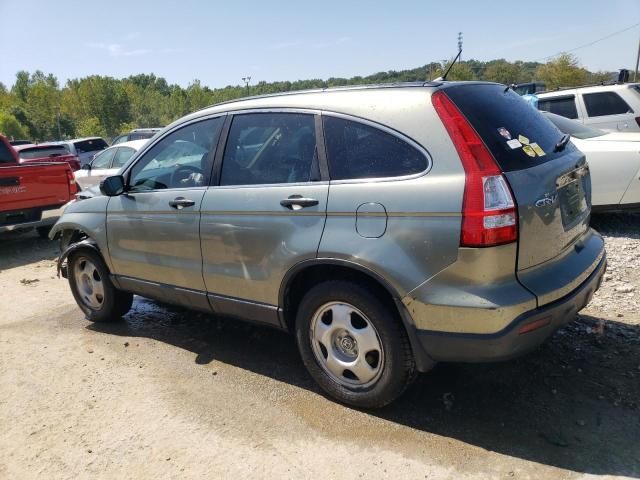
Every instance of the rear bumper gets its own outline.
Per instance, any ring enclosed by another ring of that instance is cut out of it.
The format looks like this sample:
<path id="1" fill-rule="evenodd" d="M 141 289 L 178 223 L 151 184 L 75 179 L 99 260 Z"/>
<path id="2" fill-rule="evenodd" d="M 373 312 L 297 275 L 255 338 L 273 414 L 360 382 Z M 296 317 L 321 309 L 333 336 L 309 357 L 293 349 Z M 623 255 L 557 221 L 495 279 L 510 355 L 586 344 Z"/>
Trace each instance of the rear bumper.
<path id="1" fill-rule="evenodd" d="M 0 233 L 16 230 L 49 226 L 54 225 L 63 212 L 64 206 L 52 209 L 44 210 L 38 215 L 40 218 L 36 220 L 29 221 L 7 225 L 0 226 Z"/>
<path id="2" fill-rule="evenodd" d="M 569 294 L 540 308 L 536 308 L 521 314 L 505 328 L 498 332 L 490 334 L 457 333 L 417 330 L 417 336 L 422 347 L 433 360 L 457 362 L 484 362 L 505 360 L 522 355 L 536 348 L 561 326 L 575 319 L 578 312 L 587 305 L 600 285 L 606 268 L 606 256 L 603 256 L 597 267 L 584 282 Z M 535 326 L 540 327 L 522 334 L 522 329 L 527 327 L 531 328 Z"/>

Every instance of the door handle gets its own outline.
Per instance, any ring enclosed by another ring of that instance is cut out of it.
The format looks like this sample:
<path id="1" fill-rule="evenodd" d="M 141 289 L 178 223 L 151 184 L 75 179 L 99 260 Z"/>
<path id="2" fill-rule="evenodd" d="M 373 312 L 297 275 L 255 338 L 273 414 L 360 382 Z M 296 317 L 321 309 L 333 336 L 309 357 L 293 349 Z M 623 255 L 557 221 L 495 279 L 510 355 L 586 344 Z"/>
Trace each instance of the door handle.
<path id="1" fill-rule="evenodd" d="M 182 197 L 178 197 L 173 200 L 169 201 L 169 206 L 178 210 L 181 210 L 186 207 L 190 207 L 194 205 L 195 205 L 195 201 Z"/>
<path id="2" fill-rule="evenodd" d="M 302 208 L 318 205 L 319 201 L 317 199 L 309 198 L 302 197 L 301 195 L 292 195 L 286 199 L 281 200 L 280 203 L 281 206 L 288 208 L 292 210 L 298 210 Z"/>

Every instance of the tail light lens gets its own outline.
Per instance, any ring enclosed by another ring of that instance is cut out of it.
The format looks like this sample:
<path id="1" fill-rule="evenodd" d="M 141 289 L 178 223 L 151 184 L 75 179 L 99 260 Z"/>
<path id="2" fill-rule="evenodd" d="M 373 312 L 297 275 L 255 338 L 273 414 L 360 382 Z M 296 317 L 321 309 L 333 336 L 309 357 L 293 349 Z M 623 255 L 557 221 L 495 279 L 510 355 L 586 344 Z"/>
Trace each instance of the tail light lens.
<path id="1" fill-rule="evenodd" d="M 74 196 L 78 191 L 74 176 L 71 170 L 67 170 L 67 176 L 69 183 L 69 188 L 70 196 Z"/>
<path id="2" fill-rule="evenodd" d="M 464 247 L 486 247 L 515 242 L 518 237 L 517 208 L 511 191 L 507 181 L 493 157 L 477 133 L 456 106 L 443 91 L 437 91 L 432 96 L 433 105 L 451 138 L 462 162 L 465 173 L 465 184 L 462 211 L 462 228 L 460 245 Z"/>

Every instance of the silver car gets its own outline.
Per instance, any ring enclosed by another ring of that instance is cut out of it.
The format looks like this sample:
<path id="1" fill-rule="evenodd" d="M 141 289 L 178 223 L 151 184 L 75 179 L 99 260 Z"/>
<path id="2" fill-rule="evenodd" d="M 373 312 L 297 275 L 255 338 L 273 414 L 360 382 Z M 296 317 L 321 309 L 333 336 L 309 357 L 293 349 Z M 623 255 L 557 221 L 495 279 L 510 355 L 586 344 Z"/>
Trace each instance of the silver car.
<path id="1" fill-rule="evenodd" d="M 591 203 L 590 173 L 583 155 L 550 122 L 504 85 L 472 82 L 434 82 L 385 86 L 329 89 L 253 98 L 221 104 L 196 112 L 168 126 L 132 158 L 121 174 L 106 178 L 101 185 L 102 195 L 70 204 L 50 235 L 61 235 L 64 252 L 58 260 L 80 308 L 92 322 L 112 321 L 130 311 L 133 293 L 212 313 L 258 322 L 295 333 L 302 360 L 313 378 L 332 398 L 365 409 L 384 406 L 399 396 L 416 376 L 440 361 L 473 362 L 508 359 L 533 349 L 586 305 L 601 282 L 606 263 L 603 239 L 589 227 Z"/>

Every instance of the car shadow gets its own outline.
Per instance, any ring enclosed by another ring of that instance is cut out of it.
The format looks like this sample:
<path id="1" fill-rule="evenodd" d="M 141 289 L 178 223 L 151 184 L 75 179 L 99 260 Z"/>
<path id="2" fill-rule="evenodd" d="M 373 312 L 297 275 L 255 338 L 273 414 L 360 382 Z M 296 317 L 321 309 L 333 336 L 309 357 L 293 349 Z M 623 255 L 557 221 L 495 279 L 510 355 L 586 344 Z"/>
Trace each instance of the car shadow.
<path id="1" fill-rule="evenodd" d="M 590 224 L 595 229 L 604 235 L 614 237 L 623 237 L 636 239 L 640 238 L 640 213 L 593 213 Z"/>
<path id="2" fill-rule="evenodd" d="M 43 260 L 55 260 L 60 252 L 58 242 L 45 239 L 39 237 L 35 230 L 18 232 L 16 231 L 0 233 L 0 270 L 8 269 L 25 265 Z"/>
<path id="3" fill-rule="evenodd" d="M 521 359 L 503 363 L 474 365 L 458 364 L 441 364 L 430 373 L 421 375 L 413 386 L 391 406 L 368 414 L 421 431 L 455 439 L 501 454 L 582 473 L 634 476 L 640 479 L 640 327 L 587 316 L 582 316 L 552 336 L 540 349 Z M 269 328 L 165 306 L 136 297 L 133 310 L 125 317 L 125 321 L 113 324 L 93 324 L 87 328 L 112 335 L 148 337 L 195 353 L 195 362 L 202 365 L 216 360 L 318 393 L 319 389 L 306 373 L 299 357 L 293 336 Z"/>

